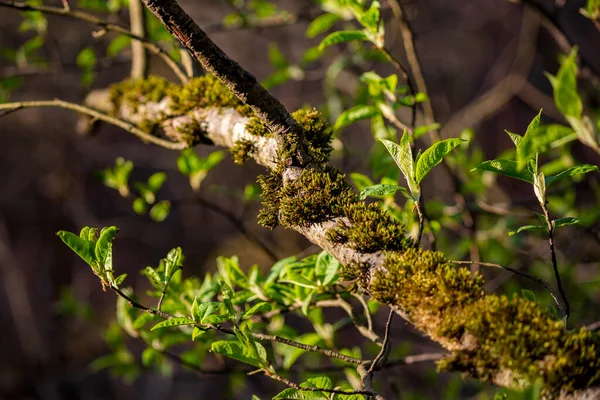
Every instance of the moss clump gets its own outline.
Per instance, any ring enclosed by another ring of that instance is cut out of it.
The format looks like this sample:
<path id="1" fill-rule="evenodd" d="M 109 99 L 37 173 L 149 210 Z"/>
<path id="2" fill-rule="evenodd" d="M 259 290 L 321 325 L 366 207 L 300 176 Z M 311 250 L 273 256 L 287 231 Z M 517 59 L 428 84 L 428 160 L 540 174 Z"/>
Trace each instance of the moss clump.
<path id="1" fill-rule="evenodd" d="M 416 248 L 411 248 L 402 253 L 391 253 L 387 255 L 383 267 L 375 272 L 370 289 L 374 298 L 384 303 L 401 305 L 405 312 L 412 317 L 419 319 L 418 313 L 427 313 L 428 318 L 442 319 L 447 310 L 461 308 L 483 297 L 483 279 L 479 274 L 473 276 L 466 268 L 457 268 L 447 261 L 442 253 L 424 250 Z M 424 329 L 430 330 L 429 326 Z"/>
<path id="2" fill-rule="evenodd" d="M 328 161 L 332 149 L 330 145 L 332 131 L 326 120 L 318 110 L 314 109 L 300 109 L 292 113 L 292 116 L 303 130 L 305 139 L 308 146 L 307 150 L 315 163 L 324 163 Z"/>
<path id="3" fill-rule="evenodd" d="M 178 88 L 178 86 L 161 77 L 155 76 L 149 76 L 148 78 L 142 79 L 127 79 L 121 82 L 114 84 L 109 87 L 109 92 L 110 100 L 116 110 L 122 105 L 126 105 L 136 110 L 140 102 L 158 102 Z"/>
<path id="4" fill-rule="evenodd" d="M 243 139 L 236 142 L 234 146 L 229 151 L 233 159 L 234 163 L 241 165 L 248 160 L 255 151 L 255 147 L 252 141 Z"/>
<path id="5" fill-rule="evenodd" d="M 253 117 L 247 122 L 246 126 L 246 130 L 253 135 L 260 136 L 267 136 L 271 133 L 270 132 L 266 126 L 257 118 Z"/>
<path id="6" fill-rule="evenodd" d="M 179 113 L 184 114 L 195 108 L 220 107 L 227 108 L 234 108 L 243 115 L 250 116 L 252 112 L 249 106 L 245 105 L 225 86 L 217 78 L 212 75 L 204 75 L 206 76 L 197 77 L 189 81 L 181 87 L 174 87 L 168 94 L 175 105 L 174 110 Z"/>
<path id="7" fill-rule="evenodd" d="M 338 223 L 338 227 L 331 229 L 327 234 L 329 239 L 339 244 L 348 243 L 354 249 L 363 252 L 370 253 L 382 250 L 392 250 L 401 251 L 414 245 L 412 240 L 406 236 L 406 232 L 405 227 L 394 219 L 376 203 L 365 204 L 364 202 L 357 202 L 349 204 L 343 208 L 343 214 L 352 223 L 348 225 L 342 221 Z"/>
<path id="8" fill-rule="evenodd" d="M 478 379 L 493 382 L 499 379 L 506 379 L 505 372 L 510 371 L 510 381 L 503 381 L 503 385 L 523 387 L 542 377 L 546 394 L 553 396 L 562 391 L 569 392 L 600 384 L 600 338 L 596 334 L 582 329 L 573 333 L 567 332 L 561 322 L 553 319 L 535 303 L 524 299 L 484 294 L 482 276 L 472 275 L 467 269 L 457 268 L 447 261 L 441 253 L 412 248 L 401 254 L 389 253 L 382 268 L 376 269 L 372 278 L 366 281 L 359 276 L 359 284 L 368 289 L 376 300 L 400 307 L 417 327 L 448 348 L 454 350 L 451 356 L 438 364 L 441 369 L 464 372 Z M 356 275 L 366 273 L 359 266 L 350 272 Z"/>
<path id="9" fill-rule="evenodd" d="M 281 199 L 281 192 L 283 185 L 283 181 L 281 172 L 271 171 L 269 175 L 260 175 L 258 178 L 258 182 L 262 190 L 262 204 L 263 206 L 258 215 L 258 221 L 262 226 L 273 229 L 279 224 L 279 207 Z"/>
<path id="10" fill-rule="evenodd" d="M 281 197 L 279 206 L 280 214 L 280 223 L 285 226 L 291 226 L 319 222 L 331 217 L 341 216 L 346 205 L 354 201 L 358 201 L 358 197 L 346 181 L 345 175 L 338 170 L 329 166 L 304 169 L 299 177 L 285 186 L 281 191 Z"/>
<path id="11" fill-rule="evenodd" d="M 509 369 L 526 385 L 541 377 L 544 382 L 544 392 L 553 397 L 562 391 L 571 392 L 600 384 L 600 339 L 597 334 L 583 329 L 573 332 L 567 332 L 564 328 L 562 322 L 553 319 L 535 303 L 521 298 L 510 299 L 505 296 L 490 295 L 470 305 L 459 314 L 445 318 L 440 329 L 440 333 L 457 341 L 466 334 L 474 337 L 478 345 L 472 350 L 461 350 L 439 364 L 442 369 L 465 372 L 478 379 L 491 381 L 498 371 Z"/>

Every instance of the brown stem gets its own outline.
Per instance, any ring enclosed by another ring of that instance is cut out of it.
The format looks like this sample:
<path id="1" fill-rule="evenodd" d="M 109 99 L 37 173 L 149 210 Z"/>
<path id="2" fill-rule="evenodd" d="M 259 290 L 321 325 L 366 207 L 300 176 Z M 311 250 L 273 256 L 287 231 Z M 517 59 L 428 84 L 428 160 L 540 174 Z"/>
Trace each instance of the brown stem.
<path id="1" fill-rule="evenodd" d="M 392 308 L 389 313 L 388 318 L 385 329 L 384 340 L 381 348 L 379 352 L 374 360 L 369 367 L 367 371 L 370 375 L 375 370 L 380 368 L 380 363 L 385 364 L 385 361 L 390 350 L 390 334 L 391 326 L 395 312 Z"/>
<path id="2" fill-rule="evenodd" d="M 148 69 L 148 60 L 146 50 L 143 42 L 135 40 L 131 42 L 132 57 L 131 72 L 130 76 L 134 79 L 140 79 L 146 77 Z M 146 20 L 143 6 L 140 0 L 129 0 L 130 28 L 132 33 L 140 37 L 145 38 L 146 36 Z"/>
<path id="3" fill-rule="evenodd" d="M 554 225 L 551 219 L 547 208 L 545 203 L 540 203 L 545 218 L 547 223 L 548 232 L 549 244 L 551 255 L 551 259 L 554 273 L 556 281 L 560 294 L 563 303 L 563 307 L 562 309 L 563 313 L 562 317 L 565 318 L 565 323 L 568 318 L 570 313 L 570 308 L 568 300 L 563 288 L 562 282 L 558 268 L 553 235 L 554 229 Z"/>
<path id="4" fill-rule="evenodd" d="M 26 108 L 57 107 L 72 110 L 106 122 L 119 127 L 134 135 L 139 137 L 143 141 L 152 143 L 167 149 L 176 150 L 182 150 L 187 147 L 187 143 L 178 143 L 169 141 L 150 135 L 129 122 L 116 118 L 97 110 L 81 105 L 60 100 L 59 98 L 52 100 L 30 101 L 0 104 L 0 111 L 6 110 L 6 112 L 0 115 L 3 116 L 11 112 Z"/>

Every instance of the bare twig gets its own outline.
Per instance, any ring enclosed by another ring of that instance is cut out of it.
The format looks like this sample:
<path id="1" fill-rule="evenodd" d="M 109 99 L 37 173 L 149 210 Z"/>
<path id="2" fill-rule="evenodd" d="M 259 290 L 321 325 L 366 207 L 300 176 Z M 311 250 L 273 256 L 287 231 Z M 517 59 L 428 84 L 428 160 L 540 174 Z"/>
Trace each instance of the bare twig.
<path id="1" fill-rule="evenodd" d="M 554 273 L 557 285 L 563 302 L 564 308 L 562 308 L 563 313 L 562 318 L 568 319 L 570 312 L 570 308 L 568 300 L 563 288 L 562 282 L 558 268 L 553 236 L 554 230 L 554 226 L 551 219 L 547 208 L 545 203 L 540 203 L 544 216 L 546 220 L 548 232 L 549 244 L 551 255 L 551 259 Z"/>
<path id="2" fill-rule="evenodd" d="M 6 110 L 5 113 L 0 114 L 2 116 L 20 109 L 29 108 L 52 107 L 57 107 L 76 111 L 119 127 L 147 142 L 152 143 L 167 149 L 176 150 L 181 150 L 187 147 L 187 143 L 178 143 L 165 140 L 151 135 L 145 132 L 129 122 L 119 119 L 94 109 L 81 105 L 64 101 L 59 99 L 52 100 L 30 101 L 0 104 L 0 111 Z"/>
<path id="3" fill-rule="evenodd" d="M 413 34 L 407 19 L 398 0 L 387 0 L 398 22 L 402 37 L 406 56 L 417 90 L 422 93 L 428 94 L 426 83 L 420 66 L 419 60 L 417 55 L 413 38 Z M 430 101 L 426 101 L 422 103 L 423 115 L 427 126 L 435 123 L 434 112 Z M 436 130 L 431 131 L 432 138 L 436 141 L 440 139 Z"/>
<path id="4" fill-rule="evenodd" d="M 372 374 L 374 370 L 379 368 L 381 363 L 385 364 L 385 361 L 390 350 L 390 332 L 391 326 L 395 312 L 392 308 L 389 313 L 388 318 L 385 329 L 384 340 L 381 348 L 379 352 L 374 360 L 369 367 L 367 371 L 370 374 Z"/>
<path id="5" fill-rule="evenodd" d="M 125 35 L 134 40 L 142 42 L 147 49 L 152 53 L 160 57 L 173 71 L 182 82 L 187 82 L 188 78 L 182 68 L 171 57 L 167 51 L 155 43 L 133 33 L 125 27 L 103 20 L 91 14 L 76 10 L 60 7 L 55 7 L 42 5 L 38 6 L 23 3 L 19 3 L 12 1 L 0 0 L 0 6 L 3 7 L 13 8 L 22 11 L 38 11 L 43 13 L 69 17 L 87 22 L 98 26 L 107 31 L 113 31 Z"/>
<path id="6" fill-rule="evenodd" d="M 112 290 L 118 295 L 124 299 L 133 307 L 149 314 L 156 315 L 160 316 L 167 319 L 173 318 L 172 315 L 159 310 L 147 307 L 144 306 L 134 300 L 117 287 L 111 284 L 110 289 Z"/>
<path id="7" fill-rule="evenodd" d="M 451 263 L 459 265 L 478 265 L 482 266 L 498 268 L 506 270 L 523 277 L 533 281 L 543 286 L 551 295 L 560 309 L 564 312 L 563 306 L 559 296 L 553 288 L 544 280 L 536 276 L 526 272 L 511 267 L 505 266 L 499 264 L 482 262 L 470 261 L 455 261 L 451 261 Z"/>
<path id="8" fill-rule="evenodd" d="M 143 42 L 136 40 L 131 42 L 132 57 L 131 72 L 130 76 L 134 79 L 143 78 L 147 75 L 148 65 L 148 61 L 145 47 Z M 130 28 L 132 33 L 145 39 L 146 33 L 144 8 L 140 0 L 129 0 Z"/>

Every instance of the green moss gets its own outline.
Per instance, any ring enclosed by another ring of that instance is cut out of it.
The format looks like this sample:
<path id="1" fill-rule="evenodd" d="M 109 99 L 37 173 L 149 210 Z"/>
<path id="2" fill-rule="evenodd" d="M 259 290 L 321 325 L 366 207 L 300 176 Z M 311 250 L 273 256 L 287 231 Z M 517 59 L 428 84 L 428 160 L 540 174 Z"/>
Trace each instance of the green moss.
<path id="1" fill-rule="evenodd" d="M 332 131 L 327 122 L 320 112 L 315 109 L 300 109 L 292 113 L 292 116 L 303 130 L 308 147 L 308 151 L 310 155 L 315 163 L 324 163 L 328 161 L 332 149 L 330 144 Z"/>
<path id="2" fill-rule="evenodd" d="M 280 221 L 283 226 L 291 226 L 319 222 L 328 218 L 342 215 L 344 206 L 353 201 L 357 201 L 358 197 L 347 182 L 344 174 L 329 166 L 304 169 L 299 177 L 285 186 L 281 191 L 280 209 Z"/>
<path id="3" fill-rule="evenodd" d="M 121 82 L 114 84 L 109 87 L 109 94 L 111 103 L 118 109 L 122 105 L 127 105 L 136 110 L 137 106 L 140 102 L 158 102 L 177 88 L 178 86 L 161 77 L 155 76 L 150 76 L 145 79 L 127 79 Z"/>
<path id="4" fill-rule="evenodd" d="M 283 187 L 283 182 L 281 172 L 272 171 L 267 175 L 260 175 L 258 178 L 258 182 L 262 190 L 262 207 L 258 216 L 258 221 L 262 226 L 273 229 L 279 224 L 279 209 L 281 198 L 281 191 Z"/>
<path id="5" fill-rule="evenodd" d="M 483 297 L 483 281 L 481 276 L 477 274 L 473 276 L 467 269 L 455 267 L 445 259 L 442 253 L 423 250 L 416 248 L 411 248 L 402 253 L 389 253 L 382 268 L 377 270 L 370 289 L 374 298 L 381 302 L 392 304 L 399 304 L 410 315 L 426 312 L 429 318 L 437 316 L 441 318 L 446 310 L 464 306 Z"/>
<path id="6" fill-rule="evenodd" d="M 250 107 L 244 104 L 226 87 L 217 78 L 212 75 L 204 75 L 206 76 L 197 77 L 191 80 L 181 87 L 177 86 L 172 86 L 168 93 L 175 105 L 173 108 L 178 113 L 184 114 L 195 108 L 217 107 L 230 108 L 234 108 L 243 115 L 248 116 L 252 114 Z"/>
<path id="7" fill-rule="evenodd" d="M 229 151 L 233 159 L 234 163 L 241 165 L 250 158 L 254 151 L 255 151 L 255 147 L 252 141 L 243 139 L 236 142 L 234 146 Z"/>
<path id="8" fill-rule="evenodd" d="M 541 377 L 544 382 L 544 392 L 553 396 L 562 391 L 569 392 L 600 384 L 600 340 L 597 334 L 583 329 L 573 332 L 567 332 L 564 328 L 562 322 L 553 319 L 535 303 L 521 298 L 509 299 L 505 296 L 489 295 L 466 308 L 457 316 L 444 318 L 440 332 L 457 340 L 467 334 L 476 338 L 478 346 L 473 350 L 464 350 L 455 353 L 439 365 L 442 369 L 465 372 L 481 380 L 492 380 L 497 371 L 509 369 L 526 384 L 531 383 Z"/>
<path id="9" fill-rule="evenodd" d="M 271 133 L 270 132 L 266 126 L 257 118 L 256 117 L 252 117 L 247 123 L 246 125 L 246 129 L 250 134 L 258 136 L 267 136 Z"/>
<path id="10" fill-rule="evenodd" d="M 404 226 L 396 221 L 390 214 L 385 211 L 376 203 L 365 204 L 364 202 L 353 202 L 343 208 L 343 215 L 347 218 L 350 223 L 349 225 L 341 221 L 336 228 L 330 230 L 327 234 L 329 239 L 340 244 L 347 243 L 354 249 L 363 252 L 370 253 L 383 250 L 392 250 L 401 251 L 414 245 L 412 240 L 406 236 L 406 231 Z"/>
<path id="11" fill-rule="evenodd" d="M 472 275 L 467 269 L 455 267 L 440 253 L 415 249 L 410 249 L 401 254 L 389 253 L 382 268 L 378 268 L 370 281 L 362 282 L 363 287 L 367 286 L 374 298 L 383 303 L 396 305 L 402 309 L 416 326 L 450 349 L 456 349 L 450 357 L 439 363 L 440 369 L 464 372 L 481 380 L 493 381 L 501 371 L 512 371 L 513 387 L 523 387 L 541 377 L 544 382 L 544 391 L 551 395 L 564 391 L 572 391 L 600 384 L 600 341 L 597 335 L 584 329 L 571 333 L 566 331 L 561 322 L 553 319 L 535 303 L 521 298 L 509 299 L 505 296 L 484 295 L 482 278 L 479 274 Z M 359 269 L 355 269 L 354 274 L 365 273 Z"/>

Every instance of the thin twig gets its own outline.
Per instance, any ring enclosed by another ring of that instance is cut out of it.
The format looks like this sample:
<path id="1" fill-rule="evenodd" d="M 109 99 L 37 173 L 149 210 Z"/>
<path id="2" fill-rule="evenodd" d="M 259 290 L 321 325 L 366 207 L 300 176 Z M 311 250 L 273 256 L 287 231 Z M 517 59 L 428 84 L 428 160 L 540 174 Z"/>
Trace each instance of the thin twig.
<path id="1" fill-rule="evenodd" d="M 283 383 L 289 387 L 302 391 L 318 392 L 322 392 L 334 394 L 351 395 L 362 395 L 373 396 L 376 394 L 368 390 L 355 390 L 349 391 L 338 389 L 331 389 L 308 387 L 300 386 L 300 385 L 274 373 L 264 370 L 263 369 L 264 374 L 269 377 L 282 383 Z"/>
<path id="2" fill-rule="evenodd" d="M 387 0 L 398 22 L 403 41 L 406 57 L 417 89 L 420 93 L 428 94 L 426 83 L 421 69 L 418 57 L 416 53 L 413 34 L 411 28 L 400 3 L 396 0 Z M 430 100 L 422 103 L 423 113 L 426 125 L 430 125 L 435 123 L 434 112 Z M 431 135 L 434 141 L 440 140 L 437 130 L 431 129 Z"/>
<path id="3" fill-rule="evenodd" d="M 374 360 L 369 367 L 367 371 L 371 375 L 375 369 L 378 369 L 382 359 L 384 364 L 390 349 L 390 334 L 391 326 L 395 312 L 392 308 L 389 313 L 388 318 L 385 329 L 384 339 L 383 344 L 379 352 Z"/>
<path id="4" fill-rule="evenodd" d="M 560 309 L 564 312 L 563 306 L 560 300 L 560 296 L 556 292 L 546 281 L 536 276 L 526 272 L 510 267 L 498 264 L 492 263 L 473 261 L 458 261 L 454 260 L 449 262 L 451 263 L 459 265 L 478 265 L 482 266 L 498 268 L 503 269 L 533 281 L 543 286 L 551 295 Z"/>
<path id="5" fill-rule="evenodd" d="M 274 262 L 280 260 L 276 253 L 256 235 L 252 232 L 248 230 L 243 221 L 243 220 L 228 210 L 209 200 L 199 197 L 195 197 L 188 200 L 191 202 L 198 203 L 210 210 L 226 218 L 232 225 L 236 227 L 241 234 L 249 241 L 258 247 Z M 184 201 L 176 202 L 174 204 L 180 204 Z"/>
<path id="6" fill-rule="evenodd" d="M 167 51 L 155 43 L 135 34 L 123 26 L 103 20 L 91 14 L 84 12 L 61 7 L 57 7 L 41 5 L 38 6 L 24 3 L 19 3 L 12 1 L 0 0 L 0 6 L 16 9 L 22 11 L 38 11 L 43 13 L 69 17 L 87 22 L 98 26 L 107 31 L 113 31 L 124 35 L 134 40 L 142 42 L 147 49 L 152 53 L 160 57 L 173 71 L 182 82 L 187 82 L 189 79 L 179 64 L 171 57 Z"/>
<path id="7" fill-rule="evenodd" d="M 167 319 L 173 318 L 172 315 L 156 309 L 146 307 L 137 302 L 130 297 L 121 290 L 113 285 L 111 285 L 110 288 L 112 290 L 127 301 L 131 306 L 149 314 L 156 315 L 160 316 Z"/>
<path id="8" fill-rule="evenodd" d="M 540 203 L 544 216 L 546 220 L 548 231 L 549 244 L 551 255 L 551 259 L 554 273 L 557 285 L 564 305 L 562 318 L 568 319 L 570 312 L 570 308 L 568 300 L 563 288 L 562 282 L 558 268 L 553 235 L 554 230 L 554 226 L 551 219 L 547 208 L 545 203 Z"/>
<path id="9" fill-rule="evenodd" d="M 358 365 L 367 361 L 362 359 L 346 355 L 339 352 L 312 345 L 308 345 L 274 335 L 249 332 L 252 337 L 258 340 L 276 342 L 307 351 L 318 353 L 329 357 L 336 358 L 345 362 Z M 209 325 L 210 327 L 226 334 L 235 335 L 234 330 L 218 325 Z"/>
<path id="10" fill-rule="evenodd" d="M 133 79 L 140 79 L 146 77 L 148 69 L 148 59 L 145 47 L 143 41 L 134 40 L 131 44 L 132 55 L 131 72 L 130 77 Z M 145 39 L 146 35 L 146 20 L 143 6 L 140 0 L 129 0 L 130 28 L 132 33 Z"/>
<path id="11" fill-rule="evenodd" d="M 586 326 L 585 325 L 585 329 L 591 331 L 600 330 L 600 321 L 593 323 Z"/>
<path id="12" fill-rule="evenodd" d="M 181 150 L 187 147 L 187 143 L 178 143 L 165 140 L 151 135 L 128 122 L 114 117 L 100 111 L 81 105 L 64 101 L 59 99 L 52 100 L 30 101 L 0 104 L 0 111 L 7 110 L 7 113 L 0 114 L 2 116 L 17 110 L 26 108 L 57 107 L 72 110 L 106 122 L 119 127 L 147 142 L 149 142 L 168 149 L 175 150 Z"/>

